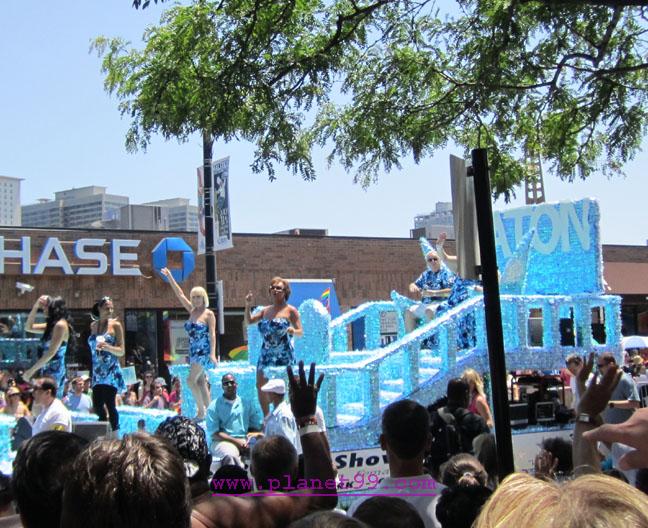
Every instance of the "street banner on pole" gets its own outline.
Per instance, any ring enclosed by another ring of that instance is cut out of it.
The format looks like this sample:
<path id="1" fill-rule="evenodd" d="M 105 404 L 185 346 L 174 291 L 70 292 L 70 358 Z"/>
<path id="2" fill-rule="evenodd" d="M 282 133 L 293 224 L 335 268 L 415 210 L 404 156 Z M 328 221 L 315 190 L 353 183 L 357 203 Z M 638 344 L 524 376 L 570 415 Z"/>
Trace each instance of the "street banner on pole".
<path id="1" fill-rule="evenodd" d="M 213 183 L 213 201 L 215 205 L 214 210 L 214 251 L 217 251 L 233 247 L 230 216 L 229 195 L 229 157 L 215 161 L 212 165 Z"/>
<path id="2" fill-rule="evenodd" d="M 206 222 L 205 214 L 204 199 L 203 167 L 197 167 L 197 186 L 198 194 L 197 198 L 198 208 L 198 220 L 197 243 L 197 255 L 205 255 L 206 241 L 205 237 L 206 229 L 205 221 Z"/>

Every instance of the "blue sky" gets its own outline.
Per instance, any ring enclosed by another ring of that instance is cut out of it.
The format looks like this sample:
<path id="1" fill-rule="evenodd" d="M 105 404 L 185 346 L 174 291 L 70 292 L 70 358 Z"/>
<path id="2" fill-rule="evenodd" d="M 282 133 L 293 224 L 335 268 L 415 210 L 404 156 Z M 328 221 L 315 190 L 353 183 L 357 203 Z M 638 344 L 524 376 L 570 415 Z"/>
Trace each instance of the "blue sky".
<path id="1" fill-rule="evenodd" d="M 22 202 L 31 204 L 39 198 L 52 198 L 54 191 L 93 184 L 107 186 L 109 192 L 129 196 L 132 204 L 179 196 L 196 201 L 196 166 L 201 163 L 201 145 L 198 136 L 184 145 L 155 139 L 146 153 L 128 154 L 124 147 L 124 135 L 129 122 L 120 118 L 116 100 L 104 92 L 99 59 L 88 51 L 91 38 L 101 35 L 125 37 L 137 45 L 146 26 L 157 21 L 165 5 L 153 5 L 143 12 L 132 9 L 130 0 L 38 2 L 3 0 L 0 21 L 0 174 L 22 178 Z M 365 190 L 352 182 L 353 176 L 338 166 L 327 167 L 323 153 L 316 153 L 318 182 L 306 182 L 280 169 L 278 181 L 270 183 L 264 175 L 251 173 L 252 147 L 244 142 L 216 145 L 214 157 L 230 156 L 232 226 L 235 232 L 268 233 L 295 227 L 328 229 L 331 235 L 408 237 L 415 215 L 433 210 L 437 201 L 450 201 L 448 149 L 418 165 L 404 159 L 403 170 L 382 175 L 378 183 Z M 648 195 L 644 174 L 648 156 L 644 151 L 625 167 L 625 178 L 609 180 L 597 175 L 585 182 L 565 183 L 545 173 L 546 194 L 549 201 L 592 197 L 600 200 L 602 212 L 602 238 L 605 243 L 644 245 L 648 237 L 646 208 Z M 521 190 L 519 199 L 507 206 L 501 199 L 494 206 L 497 210 L 522 204 Z"/>

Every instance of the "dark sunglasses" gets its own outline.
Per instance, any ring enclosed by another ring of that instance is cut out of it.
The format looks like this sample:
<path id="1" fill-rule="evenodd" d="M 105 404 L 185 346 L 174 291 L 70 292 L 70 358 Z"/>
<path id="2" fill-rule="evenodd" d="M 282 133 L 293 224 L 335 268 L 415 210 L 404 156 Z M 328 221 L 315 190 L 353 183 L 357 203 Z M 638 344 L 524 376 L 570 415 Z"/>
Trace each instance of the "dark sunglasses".
<path id="1" fill-rule="evenodd" d="M 234 381 L 226 381 L 221 384 L 224 386 L 231 386 L 236 385 L 236 382 Z"/>
<path id="2" fill-rule="evenodd" d="M 276 291 L 280 292 L 284 291 L 284 288 L 276 286 L 270 286 L 269 290 L 272 291 Z"/>
<path id="3" fill-rule="evenodd" d="M 599 368 L 602 368 L 608 365 L 605 363 L 601 363 L 603 364 L 597 364 L 598 369 Z"/>

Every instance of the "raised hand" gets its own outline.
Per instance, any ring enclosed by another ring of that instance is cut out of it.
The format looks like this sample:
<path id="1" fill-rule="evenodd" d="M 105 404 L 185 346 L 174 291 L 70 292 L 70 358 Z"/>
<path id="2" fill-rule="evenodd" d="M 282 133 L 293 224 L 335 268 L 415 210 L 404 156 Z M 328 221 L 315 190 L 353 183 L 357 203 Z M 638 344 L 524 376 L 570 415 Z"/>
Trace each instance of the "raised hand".
<path id="1" fill-rule="evenodd" d="M 578 413 L 586 413 L 592 416 L 596 416 L 602 413 L 607 406 L 611 396 L 623 373 L 616 365 L 611 365 L 606 372 L 597 384 L 598 371 L 595 375 L 592 381 L 583 394 L 578 405 Z M 582 370 L 579 374 L 579 384 L 581 379 Z M 583 370 L 587 369 L 584 365 Z"/>
<path id="2" fill-rule="evenodd" d="M 619 424 L 605 424 L 593 430 L 582 433 L 584 438 L 589 441 L 594 442 L 600 441 L 608 443 L 621 443 L 635 448 L 635 450 L 624 454 L 619 460 L 619 469 L 623 470 L 644 468 L 648 467 L 648 417 L 648 408 L 637 409 L 628 420 Z"/>
<path id="3" fill-rule="evenodd" d="M 290 403 L 293 414 L 297 420 L 306 417 L 315 415 L 317 401 L 317 396 L 324 378 L 324 373 L 320 374 L 315 384 L 315 363 L 311 363 L 309 372 L 308 381 L 306 378 L 303 360 L 298 363 L 298 377 L 295 377 L 292 368 L 288 365 L 287 370 L 290 388 Z"/>

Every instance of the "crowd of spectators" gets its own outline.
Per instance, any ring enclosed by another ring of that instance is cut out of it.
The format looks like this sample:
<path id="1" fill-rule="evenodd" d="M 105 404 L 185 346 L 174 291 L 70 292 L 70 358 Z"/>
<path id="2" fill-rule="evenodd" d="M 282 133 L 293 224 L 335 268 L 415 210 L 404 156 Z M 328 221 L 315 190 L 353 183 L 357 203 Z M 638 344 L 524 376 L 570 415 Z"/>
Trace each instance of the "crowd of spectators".
<path id="1" fill-rule="evenodd" d="M 42 409 L 38 417 L 56 417 L 18 449 L 11 479 L 0 478 L 0 526 L 131 527 L 180 528 L 245 527 L 344 527 L 485 528 L 510 526 L 549 527 L 648 527 L 648 409 L 631 409 L 628 420 L 604 422 L 602 416 L 618 395 L 622 370 L 598 357 L 598 371 L 587 384 L 596 359 L 592 356 L 583 362 L 576 376 L 580 395 L 572 442 L 556 437 L 543 439 L 532 473 L 515 473 L 498 482 L 495 445 L 484 416 L 468 411 L 474 388 L 463 378 L 449 380 L 446 399 L 427 408 L 412 400 L 399 400 L 387 406 L 382 413 L 379 442 L 386 454 L 390 473 L 366 497 L 358 497 L 346 511 L 337 506 L 336 471 L 317 407 L 317 396 L 323 377 L 316 380 L 314 367 L 307 374 L 301 364 L 298 377 L 288 368 L 290 388 L 278 380 L 269 380 L 265 388 L 279 411 L 263 420 L 237 394 L 237 381 L 231 373 L 222 378 L 222 395 L 209 406 L 206 430 L 190 417 L 174 416 L 165 420 L 153 434 L 140 433 L 88 442 L 72 433 L 53 379 L 37 378 L 31 394 Z M 143 377 L 148 390 L 131 390 L 146 406 L 167 399 L 165 386 L 152 375 Z M 73 379 L 66 403 L 83 401 L 83 379 Z M 11 399 L 16 392 L 17 382 L 5 390 Z M 612 462 L 603 464 L 604 452 Z M 300 479 L 308 485 L 295 486 Z M 437 439 L 443 430 L 444 441 Z"/>
<path id="2" fill-rule="evenodd" d="M 147 408 L 164 409 L 180 412 L 182 402 L 181 398 L 182 394 L 180 378 L 176 377 L 171 378 L 171 390 L 167 389 L 167 382 L 164 377 L 157 376 L 153 370 L 147 370 L 137 382 L 129 386 L 124 393 L 116 395 L 116 406 L 124 405 Z M 24 380 L 22 370 L 0 372 L 0 412 L 20 418 L 30 416 L 33 403 L 33 386 Z M 94 413 L 92 395 L 91 379 L 88 375 L 79 374 L 66 381 L 64 388 L 62 401 L 69 410 L 84 413 Z"/>

